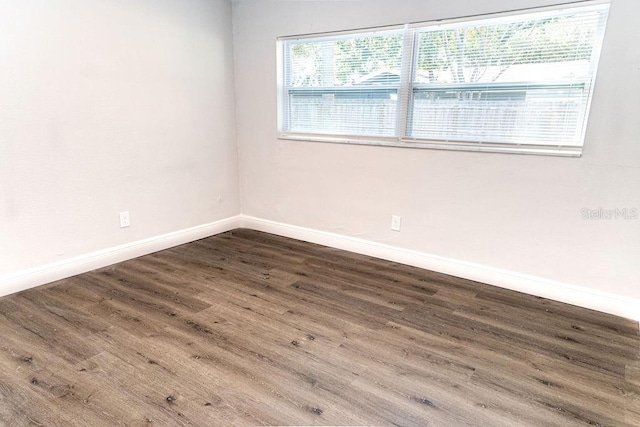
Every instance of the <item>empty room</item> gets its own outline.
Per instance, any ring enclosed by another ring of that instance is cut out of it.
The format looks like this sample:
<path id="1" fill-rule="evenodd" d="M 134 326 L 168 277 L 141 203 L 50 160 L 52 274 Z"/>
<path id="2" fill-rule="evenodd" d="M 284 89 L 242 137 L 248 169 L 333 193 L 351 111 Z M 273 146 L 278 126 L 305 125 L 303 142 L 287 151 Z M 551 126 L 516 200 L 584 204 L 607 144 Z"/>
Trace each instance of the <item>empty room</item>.
<path id="1" fill-rule="evenodd" d="M 8 426 L 543 426 L 640 426 L 640 4 L 635 0 L 49 0 L 5 0 L 0 3 L 0 427 Z"/>

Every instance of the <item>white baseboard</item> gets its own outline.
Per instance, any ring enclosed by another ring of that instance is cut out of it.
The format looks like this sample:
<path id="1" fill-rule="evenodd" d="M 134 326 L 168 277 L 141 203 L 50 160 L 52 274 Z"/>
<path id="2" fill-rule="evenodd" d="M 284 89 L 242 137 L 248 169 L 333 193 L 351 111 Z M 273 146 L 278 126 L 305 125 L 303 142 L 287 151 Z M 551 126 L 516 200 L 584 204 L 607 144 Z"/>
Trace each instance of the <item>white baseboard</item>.
<path id="1" fill-rule="evenodd" d="M 240 226 L 251 229 L 270 233 L 345 250 L 357 253 L 426 269 L 550 299 L 635 320 L 640 320 L 640 300 L 626 297 L 611 293 L 523 274 L 482 265 L 428 254 L 344 235 L 291 225 L 244 215 L 240 215 Z"/>
<path id="2" fill-rule="evenodd" d="M 558 301 L 640 321 L 640 300 L 626 297 L 615 294 L 468 262 L 433 255 L 339 234 L 281 223 L 244 215 L 239 215 L 206 224 L 109 248 L 42 266 L 0 276 L 0 296 L 10 294 L 158 251 L 242 227 L 319 244 L 422 268 Z"/>
<path id="3" fill-rule="evenodd" d="M 197 226 L 129 243 L 82 255 L 45 265 L 5 275 L 0 275 L 0 296 L 6 295 L 24 290 L 65 278 L 148 254 L 238 228 L 240 221 L 240 215 Z"/>

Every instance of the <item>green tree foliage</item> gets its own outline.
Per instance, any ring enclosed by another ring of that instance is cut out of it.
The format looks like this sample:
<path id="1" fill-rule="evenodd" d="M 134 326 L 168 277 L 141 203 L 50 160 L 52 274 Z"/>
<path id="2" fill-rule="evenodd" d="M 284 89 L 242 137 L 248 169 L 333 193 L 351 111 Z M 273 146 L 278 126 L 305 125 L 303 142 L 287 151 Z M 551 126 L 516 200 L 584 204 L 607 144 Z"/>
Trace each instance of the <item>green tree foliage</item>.
<path id="1" fill-rule="evenodd" d="M 568 25 L 564 21 L 572 17 L 564 17 L 534 21 L 476 27 L 471 27 L 422 32 L 419 36 L 419 43 L 417 71 L 426 75 L 427 82 L 436 82 L 449 81 L 453 83 L 469 83 L 483 81 L 489 82 L 498 80 L 505 71 L 515 65 L 564 62 L 568 61 L 589 60 L 593 45 L 593 29 L 587 30 Z"/>
<path id="2" fill-rule="evenodd" d="M 498 81 L 501 75 L 512 66 L 518 65 L 588 60 L 593 46 L 593 30 L 592 26 L 566 25 L 568 21 L 576 18 L 569 16 L 511 23 L 440 30 L 426 30 L 418 35 L 417 81 L 425 83 L 465 83 Z M 290 56 L 292 63 L 292 85 L 300 87 L 322 86 L 327 87 L 356 84 L 371 73 L 385 71 L 400 74 L 403 37 L 399 34 L 347 38 L 335 41 L 313 42 L 291 44 Z"/>
<path id="3" fill-rule="evenodd" d="M 392 70 L 399 71 L 402 60 L 402 35 L 393 35 L 391 36 L 378 36 L 344 40 L 336 43 L 337 54 L 336 59 L 337 69 L 336 78 L 340 85 L 356 83 L 361 78 L 373 72 L 379 71 Z"/>
<path id="4" fill-rule="evenodd" d="M 319 63 L 319 47 L 320 43 L 298 43 L 290 45 L 290 60 L 292 64 L 291 73 L 291 84 L 295 87 L 309 87 L 318 86 L 320 72 Z"/>
<path id="5" fill-rule="evenodd" d="M 330 42 L 319 42 L 299 43 L 291 45 L 292 77 L 292 85 L 297 86 L 338 86 L 349 85 L 357 82 L 364 76 L 376 71 L 391 70 L 399 70 L 402 59 L 402 35 L 396 34 L 388 36 L 376 36 L 352 38 Z"/>

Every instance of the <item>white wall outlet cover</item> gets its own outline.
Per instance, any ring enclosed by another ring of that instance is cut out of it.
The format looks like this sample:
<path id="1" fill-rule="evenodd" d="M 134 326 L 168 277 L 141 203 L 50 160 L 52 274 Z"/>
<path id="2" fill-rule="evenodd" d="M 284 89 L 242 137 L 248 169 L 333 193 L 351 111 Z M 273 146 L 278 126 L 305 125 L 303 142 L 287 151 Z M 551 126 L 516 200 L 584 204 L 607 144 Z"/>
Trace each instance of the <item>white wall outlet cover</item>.
<path id="1" fill-rule="evenodd" d="M 129 227 L 130 225 L 130 220 L 129 213 L 128 211 L 124 211 L 119 213 L 120 225 L 121 228 Z"/>
<path id="2" fill-rule="evenodd" d="M 401 227 L 401 216 L 393 215 L 392 214 L 391 221 L 391 229 L 394 231 L 400 231 Z"/>

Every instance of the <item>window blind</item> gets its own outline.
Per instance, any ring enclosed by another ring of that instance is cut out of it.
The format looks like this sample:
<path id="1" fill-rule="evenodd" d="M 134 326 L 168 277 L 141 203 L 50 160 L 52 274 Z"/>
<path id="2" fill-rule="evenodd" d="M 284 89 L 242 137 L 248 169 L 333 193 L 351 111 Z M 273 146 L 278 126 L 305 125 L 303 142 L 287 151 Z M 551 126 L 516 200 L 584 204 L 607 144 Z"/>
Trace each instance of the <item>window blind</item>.
<path id="1" fill-rule="evenodd" d="M 288 110 L 286 127 L 288 131 L 342 135 L 377 136 L 394 136 L 396 131 L 397 96 L 400 85 L 399 75 L 395 74 L 402 62 L 402 32 L 392 30 L 355 34 L 339 37 L 323 37 L 290 41 L 286 43 L 287 72 L 285 73 Z"/>
<path id="2" fill-rule="evenodd" d="M 412 113 L 407 135 L 415 138 L 450 141 L 579 146 L 582 142 L 588 102 L 595 73 L 595 65 L 606 14 L 606 4 L 586 8 L 559 10 L 431 27 L 419 28 L 417 32 L 418 49 L 415 61 L 412 88 Z"/>
<path id="3" fill-rule="evenodd" d="M 281 53 L 279 107 L 281 137 L 289 138 L 435 148 L 476 149 L 511 152 L 523 151 L 579 153 L 582 146 L 609 4 L 598 1 L 528 11 L 444 21 L 408 24 L 398 27 L 282 38 L 278 44 Z"/>

